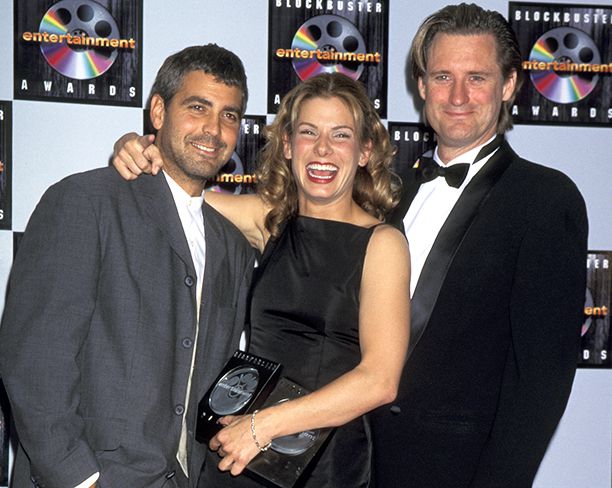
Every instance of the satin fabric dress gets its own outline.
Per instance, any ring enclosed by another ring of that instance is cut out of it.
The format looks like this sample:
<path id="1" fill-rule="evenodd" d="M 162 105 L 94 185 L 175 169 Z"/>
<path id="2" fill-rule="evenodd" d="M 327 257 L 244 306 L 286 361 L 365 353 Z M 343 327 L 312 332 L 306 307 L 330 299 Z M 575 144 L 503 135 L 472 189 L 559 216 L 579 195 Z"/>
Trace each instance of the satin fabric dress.
<path id="1" fill-rule="evenodd" d="M 278 238 L 269 240 L 255 275 L 250 299 L 250 353 L 279 362 L 283 365 L 282 375 L 313 391 L 325 385 L 357 366 L 360 360 L 359 329 L 359 297 L 363 265 L 367 247 L 374 228 L 366 228 L 347 223 L 299 216 L 287 223 Z M 296 487 L 321 488 L 366 487 L 370 485 L 371 446 L 367 418 L 362 416 L 335 430 L 322 449 L 298 481 Z M 243 475 L 232 479 L 225 472 L 220 477 L 226 481 L 213 486 L 262 486 Z M 355 396 L 364 393 L 355 390 Z"/>

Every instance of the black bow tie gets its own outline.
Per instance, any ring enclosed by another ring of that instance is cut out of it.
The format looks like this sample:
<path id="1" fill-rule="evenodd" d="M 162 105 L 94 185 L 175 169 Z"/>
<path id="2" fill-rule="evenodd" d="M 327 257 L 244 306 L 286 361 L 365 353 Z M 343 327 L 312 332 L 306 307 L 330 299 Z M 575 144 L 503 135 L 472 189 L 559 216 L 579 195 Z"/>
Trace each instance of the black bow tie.
<path id="1" fill-rule="evenodd" d="M 417 182 L 422 183 L 429 182 L 439 176 L 444 177 L 448 185 L 455 188 L 459 188 L 467 176 L 470 166 L 468 163 L 460 163 L 449 166 L 442 166 L 438 165 L 429 152 L 419 158 L 416 167 L 416 178 Z M 491 154 L 500 146 L 503 141 L 503 135 L 498 135 L 495 139 L 481 149 L 472 164 Z"/>
<path id="2" fill-rule="evenodd" d="M 419 160 L 416 175 L 417 180 L 419 183 L 423 183 L 431 181 L 437 177 L 440 176 L 444 177 L 448 185 L 455 188 L 459 188 L 465 179 L 471 165 L 467 163 L 459 163 L 451 166 L 445 167 L 438 165 L 431 157 L 423 156 Z"/>

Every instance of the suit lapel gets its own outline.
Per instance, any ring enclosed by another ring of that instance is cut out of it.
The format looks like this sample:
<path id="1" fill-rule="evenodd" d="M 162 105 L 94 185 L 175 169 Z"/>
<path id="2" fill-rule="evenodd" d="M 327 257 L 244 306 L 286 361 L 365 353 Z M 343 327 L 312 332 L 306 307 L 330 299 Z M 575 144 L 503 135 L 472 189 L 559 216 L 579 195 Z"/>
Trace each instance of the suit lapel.
<path id="1" fill-rule="evenodd" d="M 223 327 L 218 321 L 217 313 L 222 312 L 224 303 L 228 301 L 217 295 L 222 290 L 228 291 L 227 285 L 222 284 L 230 277 L 219 275 L 223 272 L 228 273 L 226 260 L 227 253 L 226 242 L 223 237 L 223 231 L 219 217 L 214 215 L 214 210 L 205 201 L 202 208 L 204 221 L 206 248 L 206 259 L 200 308 L 198 348 L 197 352 L 198 356 L 197 363 L 206 366 L 210 351 L 219 345 L 226 346 L 233 332 L 232 328 Z M 194 381 L 196 396 L 197 400 L 201 399 L 213 378 L 206 381 L 202 379 L 212 371 L 197 366 L 194 375 L 199 375 L 199 379 Z M 213 371 L 215 375 L 219 372 Z"/>
<path id="2" fill-rule="evenodd" d="M 216 289 L 214 285 L 217 281 L 217 277 L 221 269 L 221 265 L 224 261 L 227 251 L 222 235 L 222 229 L 220 228 L 218 219 L 211 218 L 211 214 L 215 211 L 207 203 L 203 203 L 203 213 L 205 224 L 206 260 L 203 283 L 202 300 L 202 304 L 210 303 L 214 303 L 215 298 L 214 293 Z M 206 320 L 200 320 L 201 323 L 206 323 Z M 210 307 L 206 307 L 205 310 L 210 310 Z M 200 313 L 204 313 L 203 309 Z"/>
<path id="3" fill-rule="evenodd" d="M 411 170 L 406 177 L 402 180 L 403 188 L 402 195 L 400 201 L 390 215 L 386 220 L 387 222 L 401 230 L 404 231 L 403 220 L 408 210 L 420 187 L 420 183 L 417 182 L 415 178 L 415 171 Z"/>
<path id="4" fill-rule="evenodd" d="M 169 187 L 165 179 L 165 175 L 162 173 L 157 176 L 142 176 L 133 182 L 136 197 L 154 224 L 163 234 L 176 254 L 187 264 L 195 277 L 195 269 L 189 248 L 173 197 Z"/>
<path id="5" fill-rule="evenodd" d="M 480 208 L 486 201 L 493 187 L 516 156 L 505 140 L 501 147 L 491 158 L 467 186 L 449 215 L 436 238 L 424 265 L 411 301 L 411 335 L 408 356 L 411 354 L 422 335 L 428 323 L 448 271 L 455 256 L 477 215 Z"/>

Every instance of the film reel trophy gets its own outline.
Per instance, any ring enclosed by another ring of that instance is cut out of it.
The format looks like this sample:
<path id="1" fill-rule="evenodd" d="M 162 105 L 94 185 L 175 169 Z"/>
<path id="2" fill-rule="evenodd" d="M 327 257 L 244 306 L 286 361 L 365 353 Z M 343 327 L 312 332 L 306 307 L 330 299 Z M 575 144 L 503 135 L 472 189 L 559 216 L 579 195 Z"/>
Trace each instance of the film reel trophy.
<path id="1" fill-rule="evenodd" d="M 584 32 L 578 29 L 570 27 L 559 27 L 546 32 L 538 39 L 532 48 L 529 59 L 533 61 L 586 64 L 598 64 L 602 61 L 599 51 L 593 40 Z M 578 102 L 590 94 L 597 84 L 599 76 L 590 72 L 554 71 L 544 71 L 532 70 L 530 76 L 533 84 L 538 92 L 546 98 L 554 102 L 565 104 Z"/>
<path id="2" fill-rule="evenodd" d="M 89 0 L 62 0 L 52 6 L 45 14 L 40 23 L 39 31 L 59 35 L 70 35 L 74 37 L 105 38 L 120 39 L 119 30 L 114 19 L 104 7 L 96 2 Z M 49 43 L 41 43 L 41 52 L 50 66 L 64 76 L 79 80 L 90 79 L 100 76 L 112 66 L 118 55 L 117 49 L 112 48 L 63 43 Z"/>
<path id="3" fill-rule="evenodd" d="M 240 351 L 236 351 L 226 364 L 222 371 L 199 403 L 197 417 L 196 440 L 202 443 L 206 443 L 223 427 L 217 423 L 218 419 L 227 415 L 241 415 L 258 408 L 268 395 L 276 383 L 281 369 L 281 364 Z"/>
<path id="4" fill-rule="evenodd" d="M 250 413 L 258 408 L 263 408 L 306 395 L 309 391 L 289 379 L 280 376 L 282 366 L 278 363 L 238 350 L 228 361 L 222 371 L 199 403 L 197 415 L 196 440 L 201 443 L 207 443 L 222 427 L 217 421 L 225 415 L 242 415 Z M 266 486 L 271 485 L 283 488 L 291 488 L 306 468 L 333 429 L 327 428 L 302 432 L 274 439 L 269 450 L 260 453 L 246 468 L 249 475 L 264 482 Z"/>
<path id="5" fill-rule="evenodd" d="M 276 452 L 290 456 L 297 456 L 303 454 L 314 445 L 319 436 L 319 430 L 317 429 L 297 433 L 280 437 L 272 440 L 271 445 L 271 449 Z M 281 378 L 274 390 L 264 405 L 268 406 L 281 403 L 307 394 L 308 391 L 285 378 Z"/>
<path id="6" fill-rule="evenodd" d="M 250 462 L 247 467 L 248 473 L 255 478 L 265 480 L 266 486 L 272 485 L 283 488 L 291 488 L 300 477 L 330 434 L 333 429 L 326 428 L 306 431 L 277 438 L 272 440 L 270 449 L 261 453 Z M 263 408 L 306 395 L 310 391 L 282 376 L 261 408 Z"/>
<path id="7" fill-rule="evenodd" d="M 217 383 L 209 398 L 209 407 L 216 413 L 220 415 L 230 415 L 240 411 L 253 397 L 259 382 L 259 374 L 256 368 L 248 366 L 237 367 L 225 374 Z"/>
<path id="8" fill-rule="evenodd" d="M 344 17 L 331 14 L 326 14 L 310 18 L 296 31 L 291 45 L 292 49 L 296 49 L 312 51 L 345 53 L 366 54 L 366 46 L 363 38 L 357 27 Z M 349 61 L 321 60 L 316 55 L 307 59 L 293 58 L 293 69 L 302 81 L 319 74 L 324 73 L 340 72 L 357 81 L 364 69 L 363 62 Z"/>

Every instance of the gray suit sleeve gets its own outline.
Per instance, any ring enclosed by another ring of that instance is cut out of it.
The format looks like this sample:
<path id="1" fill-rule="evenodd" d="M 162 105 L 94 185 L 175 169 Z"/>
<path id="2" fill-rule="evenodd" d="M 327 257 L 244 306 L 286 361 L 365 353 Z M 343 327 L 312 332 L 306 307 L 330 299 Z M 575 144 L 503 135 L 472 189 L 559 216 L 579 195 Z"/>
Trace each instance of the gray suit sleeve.
<path id="1" fill-rule="evenodd" d="M 96 216 L 91 200 L 69 180 L 64 180 L 47 191 L 31 217 L 13 267 L 0 334 L 0 371 L 11 402 L 19 440 L 30 460 L 32 476 L 43 486 L 63 488 L 77 485 L 100 469 L 93 454 L 84 437 L 84 424 L 79 412 L 81 384 L 79 361 L 83 343 L 87 335 L 95 301 L 101 251 Z"/>

